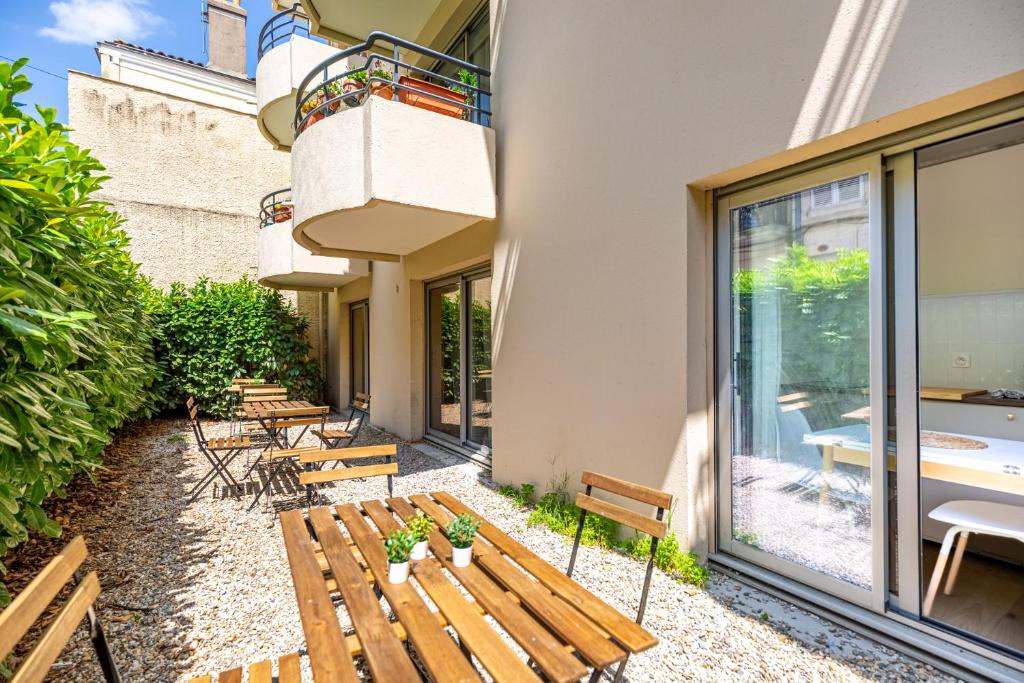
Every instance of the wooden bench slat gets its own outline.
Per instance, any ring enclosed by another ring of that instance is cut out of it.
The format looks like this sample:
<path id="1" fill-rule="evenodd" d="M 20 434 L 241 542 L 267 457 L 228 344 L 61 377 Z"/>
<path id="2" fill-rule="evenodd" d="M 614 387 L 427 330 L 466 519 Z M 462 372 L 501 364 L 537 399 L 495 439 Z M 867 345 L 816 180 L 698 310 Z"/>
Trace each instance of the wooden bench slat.
<path id="1" fill-rule="evenodd" d="M 659 643 L 657 638 L 588 591 L 521 544 L 495 527 L 452 496 L 444 492 L 433 492 L 432 497 L 456 514 L 469 513 L 482 521 L 479 533 L 530 573 L 550 590 L 609 631 L 617 641 L 634 653 L 648 649 Z"/>
<path id="2" fill-rule="evenodd" d="M 473 547 L 476 561 L 500 583 L 513 591 L 536 616 L 560 637 L 572 644 L 587 661 L 597 668 L 604 669 L 624 659 L 626 654 L 597 629 L 586 613 L 576 609 L 570 604 L 561 600 L 550 591 L 514 566 L 497 548 L 478 538 Z M 410 496 L 412 502 L 442 525 L 447 521 L 447 516 L 425 495 Z M 474 514 L 482 523 L 481 530 L 486 522 Z"/>
<path id="3" fill-rule="evenodd" d="M 316 559 L 310 538 L 301 511 L 289 509 L 279 516 L 301 620 L 308 649 L 320 653 L 316 659 L 311 659 L 314 678 L 319 681 L 357 681 L 357 675 L 321 571 Z"/>
<path id="4" fill-rule="evenodd" d="M 51 666 L 66 646 L 71 637 L 100 592 L 100 586 L 97 574 L 93 571 L 89 573 L 77 587 L 71 597 L 48 627 L 38 642 L 16 671 L 10 683 L 38 683 L 44 680 Z"/>
<path id="5" fill-rule="evenodd" d="M 419 676 L 402 643 L 396 636 L 380 606 L 379 600 L 365 581 L 363 574 L 329 509 L 320 507 L 310 509 L 309 518 L 322 548 L 362 646 L 363 653 L 375 681 L 415 681 Z"/>
<path id="6" fill-rule="evenodd" d="M 278 683 L 301 683 L 301 674 L 300 659 L 298 653 L 293 653 L 280 657 L 279 663 Z"/>
<path id="7" fill-rule="evenodd" d="M 664 538 L 667 532 L 667 524 L 663 521 L 656 520 L 615 504 L 578 492 L 575 504 L 580 508 L 607 518 L 657 538 Z"/>
<path id="8" fill-rule="evenodd" d="M 540 681 L 527 664 L 507 646 L 503 639 L 486 621 L 481 614 L 442 573 L 435 561 L 420 561 L 413 564 L 413 573 L 420 585 L 459 635 L 461 640 L 497 682 L 533 681 Z M 381 501 L 372 500 L 360 504 L 384 535 L 402 528 Z"/>
<path id="9" fill-rule="evenodd" d="M 210 675 L 201 675 L 190 679 L 188 683 L 211 683 L 211 679 Z"/>
<path id="10" fill-rule="evenodd" d="M 385 445 L 330 449 L 324 450 L 313 450 L 304 457 L 300 458 L 300 462 L 310 463 L 343 460 L 372 457 L 391 456 L 397 455 L 397 447 L 393 444 Z"/>
<path id="11" fill-rule="evenodd" d="M 478 602 L 480 606 L 500 624 L 536 663 L 549 679 L 557 683 L 566 683 L 579 680 L 587 675 L 587 669 L 572 653 L 574 648 L 566 646 L 522 607 L 515 594 L 502 588 L 474 563 L 464 568 L 455 567 L 451 562 L 451 545 L 440 529 L 434 529 L 429 539 L 429 545 L 435 556 L 459 581 Z M 390 498 L 386 501 L 405 521 L 416 515 L 416 510 L 408 500 L 401 498 Z M 439 506 L 431 502 L 435 512 L 444 519 L 449 518 Z"/>
<path id="12" fill-rule="evenodd" d="M 350 438 L 353 434 L 341 429 L 328 429 L 326 430 L 311 430 L 311 432 L 314 436 L 322 438 L 333 439 Z"/>
<path id="13" fill-rule="evenodd" d="M 260 662 L 249 665 L 248 670 L 248 683 L 272 683 L 273 678 L 272 673 L 272 664 L 270 660 L 265 660 Z"/>
<path id="14" fill-rule="evenodd" d="M 360 466 L 341 469 L 322 470 L 299 473 L 298 479 L 299 485 L 305 485 L 347 480 L 374 476 L 389 475 L 397 475 L 399 471 L 397 462 Z"/>
<path id="15" fill-rule="evenodd" d="M 218 683 L 242 683 L 242 667 L 237 667 L 220 673 L 218 677 Z"/>
<path id="16" fill-rule="evenodd" d="M 667 492 L 613 477 L 589 471 L 583 471 L 581 478 L 582 485 L 593 486 L 618 495 L 658 507 L 668 509 L 672 506 L 673 496 Z"/>
<path id="17" fill-rule="evenodd" d="M 410 583 L 392 584 L 388 581 L 388 568 L 384 548 L 354 505 L 346 504 L 334 508 L 375 576 L 379 588 L 404 626 L 418 653 L 434 680 L 441 682 L 452 681 L 473 681 L 480 680 L 475 670 L 443 629 L 439 627 L 435 618 L 414 588 Z"/>
<path id="18" fill-rule="evenodd" d="M 0 662 L 5 658 L 59 593 L 88 555 L 83 536 L 75 536 L 43 569 L 14 599 L 0 614 Z"/>

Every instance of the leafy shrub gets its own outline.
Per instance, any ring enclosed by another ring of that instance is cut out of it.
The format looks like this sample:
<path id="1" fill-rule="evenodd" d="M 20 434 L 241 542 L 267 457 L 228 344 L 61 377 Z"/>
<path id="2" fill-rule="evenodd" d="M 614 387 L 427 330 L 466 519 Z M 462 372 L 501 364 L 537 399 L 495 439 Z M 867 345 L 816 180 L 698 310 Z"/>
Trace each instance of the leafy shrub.
<path id="1" fill-rule="evenodd" d="M 529 504 L 535 489 L 534 484 L 524 483 L 519 487 L 511 485 L 504 485 L 499 488 L 499 494 L 511 499 L 515 506 L 521 508 Z"/>
<path id="2" fill-rule="evenodd" d="M 39 108 L 39 120 L 19 110 L 13 98 L 32 87 L 27 77 L 17 74 L 26 60 L 0 65 L 0 415 L 0 552 L 25 540 L 29 528 L 56 537 L 61 528 L 44 513 L 41 504 L 50 493 L 60 494 L 76 473 L 95 471 L 111 432 L 136 412 L 150 410 L 149 389 L 157 376 L 152 350 L 153 329 L 140 300 L 145 286 L 127 252 L 128 237 L 119 227 L 121 218 L 91 197 L 105 179 L 99 162 L 67 139 L 66 129 L 55 121 L 55 110 Z M 0 584 L 0 603 L 7 595 Z"/>
<path id="3" fill-rule="evenodd" d="M 696 555 L 681 549 L 679 541 L 675 533 L 671 531 L 665 538 L 661 539 L 655 552 L 655 566 L 681 581 L 698 586 L 704 586 L 709 576 L 708 570 L 700 564 Z M 650 557 L 650 551 L 651 537 L 646 534 L 639 534 L 621 542 L 620 547 L 624 552 L 634 558 L 646 563 Z"/>
<path id="4" fill-rule="evenodd" d="M 151 289 L 147 298 L 147 308 L 160 329 L 156 345 L 157 357 L 167 377 L 160 402 L 163 407 L 179 407 L 188 396 L 194 396 L 203 412 L 228 418 L 232 402 L 224 390 L 234 376 L 256 377 L 288 387 L 290 399 L 319 402 L 322 397 L 322 382 L 319 363 L 309 358 L 310 347 L 303 336 L 309 324 L 277 291 L 263 287 L 246 276 L 233 283 L 215 283 L 202 279 L 190 287 L 175 282 L 166 294 Z"/>
<path id="5" fill-rule="evenodd" d="M 564 536 L 574 537 L 575 535 L 581 510 L 571 502 L 569 493 L 564 490 L 551 490 L 543 495 L 528 518 L 528 526 L 543 525 Z M 581 543 L 585 545 L 595 545 L 610 548 L 615 546 L 617 529 L 616 523 L 598 515 L 588 514 L 585 520 Z"/>

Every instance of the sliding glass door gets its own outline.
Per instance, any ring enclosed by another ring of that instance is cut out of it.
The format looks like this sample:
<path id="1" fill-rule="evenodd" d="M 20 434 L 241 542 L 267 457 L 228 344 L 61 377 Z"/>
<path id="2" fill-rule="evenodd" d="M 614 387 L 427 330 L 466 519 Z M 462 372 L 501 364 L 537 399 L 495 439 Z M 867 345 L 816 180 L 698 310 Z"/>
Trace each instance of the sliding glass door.
<path id="1" fill-rule="evenodd" d="M 427 433 L 438 438 L 473 451 L 488 453 L 491 445 L 491 278 L 488 270 L 480 270 L 453 276 L 427 285 Z"/>
<path id="2" fill-rule="evenodd" d="M 879 461 L 884 435 L 884 388 L 874 378 L 881 376 L 883 311 L 880 181 L 880 162 L 876 156 L 725 197 L 719 201 L 718 226 L 719 416 L 719 544 L 725 551 L 864 605 L 881 605 L 879 536 L 882 528 Z"/>
<path id="3" fill-rule="evenodd" d="M 350 355 L 350 400 L 356 399 L 357 394 L 370 395 L 369 374 L 369 301 L 361 301 L 350 305 L 349 309 Z"/>

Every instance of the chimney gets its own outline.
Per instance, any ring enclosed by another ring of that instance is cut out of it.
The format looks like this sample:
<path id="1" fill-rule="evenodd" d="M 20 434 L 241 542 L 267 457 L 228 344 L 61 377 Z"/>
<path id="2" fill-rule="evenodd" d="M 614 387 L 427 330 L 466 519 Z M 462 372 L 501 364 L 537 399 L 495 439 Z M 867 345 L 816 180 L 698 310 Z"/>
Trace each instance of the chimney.
<path id="1" fill-rule="evenodd" d="M 247 77 L 246 62 L 246 10 L 241 7 L 241 0 L 207 0 L 208 42 L 209 68 L 242 77 Z"/>

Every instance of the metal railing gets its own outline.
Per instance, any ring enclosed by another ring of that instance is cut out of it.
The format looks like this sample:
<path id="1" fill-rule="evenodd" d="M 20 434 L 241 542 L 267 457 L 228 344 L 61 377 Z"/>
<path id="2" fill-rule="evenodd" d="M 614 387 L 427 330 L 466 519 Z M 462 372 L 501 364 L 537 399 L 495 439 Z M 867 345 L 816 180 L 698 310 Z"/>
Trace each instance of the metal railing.
<path id="1" fill-rule="evenodd" d="M 302 13 L 300 4 L 296 3 L 291 7 L 272 16 L 261 29 L 258 39 L 258 45 L 257 62 L 273 48 L 286 42 L 296 35 L 315 40 L 322 40 L 310 34 L 308 17 Z"/>
<path id="2" fill-rule="evenodd" d="M 291 192 L 291 188 L 283 188 L 268 194 L 261 199 L 259 217 L 261 227 L 267 227 L 273 224 L 291 220 L 293 213 L 293 206 Z"/>
<path id="3" fill-rule="evenodd" d="M 375 31 L 363 42 L 345 49 L 318 64 L 303 80 L 297 89 L 295 113 L 292 121 L 296 137 L 311 123 L 347 107 L 360 106 L 371 94 L 445 113 L 458 112 L 463 119 L 487 126 L 492 112 L 488 108 L 491 93 L 483 87 L 490 76 L 489 70 L 383 32 Z M 352 56 L 368 51 L 380 41 L 392 45 L 391 56 L 372 52 L 362 65 L 332 76 L 329 72 L 330 67 Z M 400 50 L 428 57 L 434 64 L 451 65 L 457 69 L 462 78 L 456 78 L 402 61 Z M 318 77 L 321 81 L 311 89 L 307 90 Z"/>

